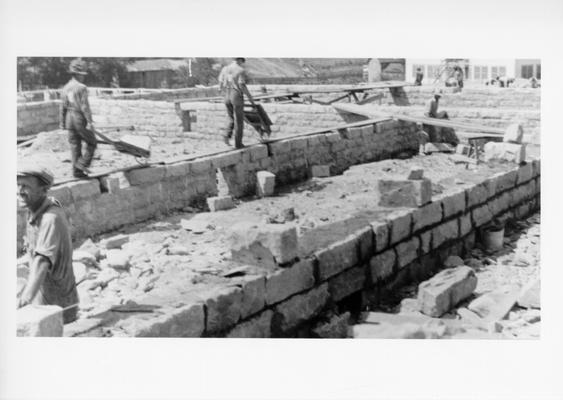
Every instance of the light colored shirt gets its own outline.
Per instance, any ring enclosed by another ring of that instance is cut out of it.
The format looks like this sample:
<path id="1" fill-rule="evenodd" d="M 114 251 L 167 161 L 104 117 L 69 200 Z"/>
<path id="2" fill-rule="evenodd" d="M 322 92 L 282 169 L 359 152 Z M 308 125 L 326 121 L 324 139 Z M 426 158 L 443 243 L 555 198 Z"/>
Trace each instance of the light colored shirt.
<path id="1" fill-rule="evenodd" d="M 68 222 L 64 210 L 58 201 L 53 198 L 46 198 L 38 210 L 28 215 L 27 227 L 25 240 L 28 253 L 31 259 L 38 255 L 42 255 L 50 261 L 50 267 L 39 289 L 39 294 L 42 298 L 41 303 L 64 307 L 78 303 L 78 297 L 72 263 L 72 240 Z"/>
<path id="2" fill-rule="evenodd" d="M 219 89 L 233 89 L 243 93 L 243 86 L 248 82 L 249 78 L 247 73 L 245 69 L 234 61 L 232 63 L 222 68 L 218 79 L 219 81 Z"/>
<path id="3" fill-rule="evenodd" d="M 80 112 L 88 123 L 92 123 L 92 117 L 88 97 L 88 91 L 86 85 L 73 78 L 62 88 L 60 112 L 60 125 L 61 129 L 65 129 L 66 119 L 66 114 L 68 110 L 72 110 Z"/>

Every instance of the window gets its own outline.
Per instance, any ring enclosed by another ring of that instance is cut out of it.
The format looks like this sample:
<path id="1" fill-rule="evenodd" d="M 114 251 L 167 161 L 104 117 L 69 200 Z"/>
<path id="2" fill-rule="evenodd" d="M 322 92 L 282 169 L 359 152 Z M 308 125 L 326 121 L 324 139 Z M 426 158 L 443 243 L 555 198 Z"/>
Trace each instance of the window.
<path id="1" fill-rule="evenodd" d="M 536 67 L 536 78 L 539 80 L 541 80 L 541 64 L 537 64 Z"/>
<path id="2" fill-rule="evenodd" d="M 504 66 L 492 66 L 491 69 L 491 79 L 493 79 L 497 77 L 502 77 L 506 76 L 506 67 Z"/>
<path id="3" fill-rule="evenodd" d="M 487 80 L 488 78 L 488 67 L 486 66 L 474 66 L 474 79 L 477 80 Z M 492 70 L 493 71 L 495 67 L 493 67 Z"/>
<path id="4" fill-rule="evenodd" d="M 522 65 L 521 68 L 521 78 L 528 79 L 532 77 L 533 75 L 533 65 Z"/>
<path id="5" fill-rule="evenodd" d="M 499 68 L 499 76 L 504 77 L 502 76 L 506 76 L 506 67 L 504 66 L 500 67 Z"/>

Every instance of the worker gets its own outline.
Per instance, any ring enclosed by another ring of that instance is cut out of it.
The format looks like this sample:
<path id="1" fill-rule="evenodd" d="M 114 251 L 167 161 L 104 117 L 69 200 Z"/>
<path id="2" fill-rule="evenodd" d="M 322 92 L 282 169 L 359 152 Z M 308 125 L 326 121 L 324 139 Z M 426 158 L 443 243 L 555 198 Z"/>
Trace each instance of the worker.
<path id="1" fill-rule="evenodd" d="M 420 67 L 419 66 L 416 70 L 416 74 L 415 83 L 414 81 L 415 86 L 421 86 L 422 84 L 423 76 L 424 76 L 422 71 Z"/>
<path id="2" fill-rule="evenodd" d="M 243 136 L 244 112 L 244 96 L 245 94 L 252 103 L 253 99 L 246 85 L 248 80 L 248 76 L 244 66 L 245 62 L 245 58 L 235 58 L 232 63 L 222 68 L 219 77 L 219 90 L 225 93 L 224 101 L 227 109 L 228 117 L 228 122 L 225 130 L 224 141 L 228 145 L 234 129 L 235 133 L 235 148 L 243 148 L 242 140 Z"/>
<path id="3" fill-rule="evenodd" d="M 62 206 L 56 199 L 47 196 L 48 191 L 53 182 L 53 174 L 47 169 L 35 163 L 28 162 L 18 166 L 17 174 L 18 196 L 22 204 L 27 210 L 28 214 L 25 239 L 25 245 L 29 261 L 29 277 L 17 301 L 17 308 L 30 304 L 45 305 L 56 305 L 63 308 L 63 319 L 65 323 L 71 322 L 77 318 L 77 309 L 78 297 L 72 263 L 72 244 L 69 224 Z"/>
<path id="4" fill-rule="evenodd" d="M 464 84 L 463 80 L 464 78 L 463 74 L 463 70 L 459 66 L 455 66 L 457 67 L 454 67 L 454 77 L 456 81 L 458 87 L 460 91 L 463 89 Z"/>
<path id="5" fill-rule="evenodd" d="M 438 112 L 439 105 L 439 101 L 443 93 L 441 89 L 434 89 L 433 94 L 433 98 L 428 101 L 427 106 L 427 111 L 424 115 L 431 118 L 445 119 L 449 119 L 447 112 L 443 111 Z"/>
<path id="6" fill-rule="evenodd" d="M 419 123 L 416 124 L 417 130 L 417 134 L 416 132 L 418 143 L 419 141 L 419 154 L 421 155 L 425 154 L 425 150 L 426 142 L 427 144 L 430 140 L 428 133 L 423 130 L 423 124 Z"/>
<path id="7" fill-rule="evenodd" d="M 79 178 L 87 177 L 97 144 L 97 142 L 94 132 L 94 127 L 88 97 L 88 91 L 86 86 L 83 82 L 87 73 L 85 63 L 79 59 L 75 59 L 70 64 L 69 71 L 73 77 L 70 80 L 63 88 L 61 95 L 60 118 L 60 128 L 68 130 L 68 138 L 70 146 L 73 172 L 73 176 Z M 84 140 L 86 147 L 83 155 L 82 150 L 82 143 Z"/>

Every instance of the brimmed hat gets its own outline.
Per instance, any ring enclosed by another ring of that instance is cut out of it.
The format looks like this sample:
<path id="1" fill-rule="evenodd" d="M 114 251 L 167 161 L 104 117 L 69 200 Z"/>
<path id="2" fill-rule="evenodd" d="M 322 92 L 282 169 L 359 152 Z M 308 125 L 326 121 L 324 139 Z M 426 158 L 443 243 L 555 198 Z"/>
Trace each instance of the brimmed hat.
<path id="1" fill-rule="evenodd" d="M 54 181 L 54 177 L 52 172 L 48 168 L 40 166 L 34 162 L 24 162 L 19 164 L 17 170 L 17 176 L 35 176 L 47 186 L 51 186 Z"/>
<path id="2" fill-rule="evenodd" d="M 69 72 L 73 74 L 86 75 L 87 75 L 85 63 L 82 60 L 78 59 L 74 59 L 70 64 L 69 68 Z"/>
<path id="3" fill-rule="evenodd" d="M 433 95 L 442 96 L 443 94 L 443 93 L 442 89 L 436 88 L 433 91 Z"/>

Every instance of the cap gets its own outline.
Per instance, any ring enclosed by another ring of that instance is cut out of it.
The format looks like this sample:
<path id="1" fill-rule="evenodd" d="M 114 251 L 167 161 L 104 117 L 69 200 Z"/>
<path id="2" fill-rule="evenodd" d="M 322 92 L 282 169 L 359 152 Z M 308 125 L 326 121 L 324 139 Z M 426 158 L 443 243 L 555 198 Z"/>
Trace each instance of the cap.
<path id="1" fill-rule="evenodd" d="M 442 89 L 435 88 L 433 91 L 433 94 L 438 96 L 442 96 L 443 92 Z"/>
<path id="2" fill-rule="evenodd" d="M 34 176 L 41 180 L 45 185 L 50 186 L 54 183 L 54 177 L 52 172 L 48 168 L 40 166 L 34 162 L 26 162 L 18 165 L 17 172 L 17 176 Z"/>
<path id="3" fill-rule="evenodd" d="M 74 59 L 70 64 L 69 68 L 69 72 L 73 74 L 86 75 L 87 75 L 85 63 L 82 60 L 78 59 Z"/>

